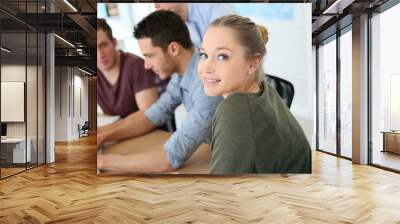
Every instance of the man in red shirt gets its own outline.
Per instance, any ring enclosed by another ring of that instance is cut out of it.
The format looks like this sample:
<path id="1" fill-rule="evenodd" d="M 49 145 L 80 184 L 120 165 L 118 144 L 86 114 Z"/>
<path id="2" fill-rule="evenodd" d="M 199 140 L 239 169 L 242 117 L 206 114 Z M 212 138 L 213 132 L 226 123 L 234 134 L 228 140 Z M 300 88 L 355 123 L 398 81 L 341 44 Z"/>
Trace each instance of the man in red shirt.
<path id="1" fill-rule="evenodd" d="M 97 19 L 97 65 L 98 69 L 97 78 L 97 102 L 105 114 L 125 118 L 130 114 L 140 110 L 145 110 L 151 106 L 158 98 L 158 94 L 156 84 L 157 75 L 150 70 L 145 70 L 144 65 L 144 60 L 136 55 L 121 51 L 116 49 L 117 41 L 113 36 L 111 29 L 104 19 Z M 123 119 L 117 122 L 123 122 Z"/>

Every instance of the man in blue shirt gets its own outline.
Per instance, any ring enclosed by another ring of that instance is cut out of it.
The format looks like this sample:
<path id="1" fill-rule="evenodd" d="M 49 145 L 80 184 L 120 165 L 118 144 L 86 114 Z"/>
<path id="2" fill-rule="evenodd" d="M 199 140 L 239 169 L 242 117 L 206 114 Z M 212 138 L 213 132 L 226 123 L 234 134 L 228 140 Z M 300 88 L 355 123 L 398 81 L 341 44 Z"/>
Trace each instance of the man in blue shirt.
<path id="1" fill-rule="evenodd" d="M 134 29 L 134 36 L 138 41 L 139 47 L 145 59 L 145 68 L 153 70 L 162 79 L 171 78 L 165 93 L 161 95 L 160 99 L 144 112 L 138 111 L 127 118 L 132 122 L 127 122 L 122 126 L 110 127 L 105 131 L 98 133 L 98 145 L 105 141 L 126 139 L 144 134 L 163 124 L 173 116 L 175 108 L 182 103 L 189 114 L 175 133 L 173 133 L 162 149 L 128 156 L 112 155 L 104 155 L 98 156 L 98 168 L 118 172 L 137 172 L 141 173 L 156 172 L 168 172 L 179 168 L 202 143 L 209 141 L 212 119 L 216 108 L 222 97 L 209 97 L 205 95 L 202 83 L 197 73 L 197 65 L 200 57 L 194 50 L 187 27 L 184 22 L 175 12 L 161 10 L 152 13 L 143 19 Z"/>
<path id="2" fill-rule="evenodd" d="M 200 47 L 203 37 L 208 26 L 211 22 L 217 18 L 231 14 L 236 14 L 233 7 L 230 3 L 172 3 L 154 3 L 157 10 L 169 10 L 174 12 L 181 16 L 181 18 L 185 21 L 190 33 L 191 38 L 193 43 L 196 48 Z"/>

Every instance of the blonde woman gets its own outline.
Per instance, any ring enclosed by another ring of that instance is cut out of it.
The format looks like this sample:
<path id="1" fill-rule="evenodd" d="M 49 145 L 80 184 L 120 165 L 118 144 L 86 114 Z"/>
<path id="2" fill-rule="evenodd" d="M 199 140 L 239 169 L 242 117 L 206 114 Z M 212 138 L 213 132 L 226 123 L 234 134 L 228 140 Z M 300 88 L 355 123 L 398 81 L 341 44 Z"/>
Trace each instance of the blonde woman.
<path id="1" fill-rule="evenodd" d="M 223 96 L 224 100 L 219 105 L 213 120 L 212 133 L 210 172 L 214 174 L 253 173 L 311 173 L 311 152 L 309 144 L 301 127 L 275 90 L 264 81 L 264 74 L 261 67 L 266 50 L 265 46 L 268 40 L 268 33 L 265 27 L 258 26 L 249 19 L 236 15 L 229 15 L 217 19 L 210 25 L 205 34 L 199 53 L 201 58 L 197 68 L 203 82 L 206 95 L 211 96 Z"/>

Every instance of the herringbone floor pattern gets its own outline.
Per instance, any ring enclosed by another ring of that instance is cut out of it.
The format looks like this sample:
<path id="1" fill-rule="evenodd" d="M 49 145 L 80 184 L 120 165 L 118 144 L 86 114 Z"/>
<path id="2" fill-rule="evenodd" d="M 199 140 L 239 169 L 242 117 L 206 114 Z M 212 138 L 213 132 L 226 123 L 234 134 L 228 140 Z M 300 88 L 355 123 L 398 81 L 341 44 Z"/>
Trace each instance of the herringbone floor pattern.
<path id="1" fill-rule="evenodd" d="M 96 160 L 95 137 L 90 137 L 80 141 L 57 145 L 56 153 L 57 163 L 40 167 L 4 180 L 0 181 L 0 223 L 139 223 L 348 223 L 400 223 L 400 175 L 367 166 L 352 165 L 351 162 L 318 152 L 313 152 L 313 175 L 292 175 L 286 176 L 276 175 L 223 177 L 189 176 L 182 177 L 172 176 L 96 176 Z"/>

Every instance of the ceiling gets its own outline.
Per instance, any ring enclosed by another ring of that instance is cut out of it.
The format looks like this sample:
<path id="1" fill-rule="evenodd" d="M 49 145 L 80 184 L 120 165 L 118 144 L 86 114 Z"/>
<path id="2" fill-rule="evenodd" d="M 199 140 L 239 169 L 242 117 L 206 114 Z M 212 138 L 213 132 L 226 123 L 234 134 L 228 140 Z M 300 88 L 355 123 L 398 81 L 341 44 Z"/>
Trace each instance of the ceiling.
<path id="1" fill-rule="evenodd" d="M 96 69 L 96 19 L 97 15 L 96 10 L 96 0 L 0 0 L 0 26 L 2 31 L 1 40 L 2 45 L 12 51 L 6 54 L 2 50 L 2 60 L 25 63 L 26 59 L 34 58 L 44 47 L 44 38 L 43 33 L 46 32 L 58 34 L 55 38 L 55 60 L 56 66 L 77 66 L 95 75 Z"/>
<path id="2" fill-rule="evenodd" d="M 390 0 L 309 0 L 308 2 L 312 3 L 312 32 L 313 44 L 317 44 L 331 36 L 336 33 L 336 31 L 344 28 L 352 23 L 353 18 L 358 16 L 364 13 L 371 12 L 377 9 L 389 1 Z"/>

